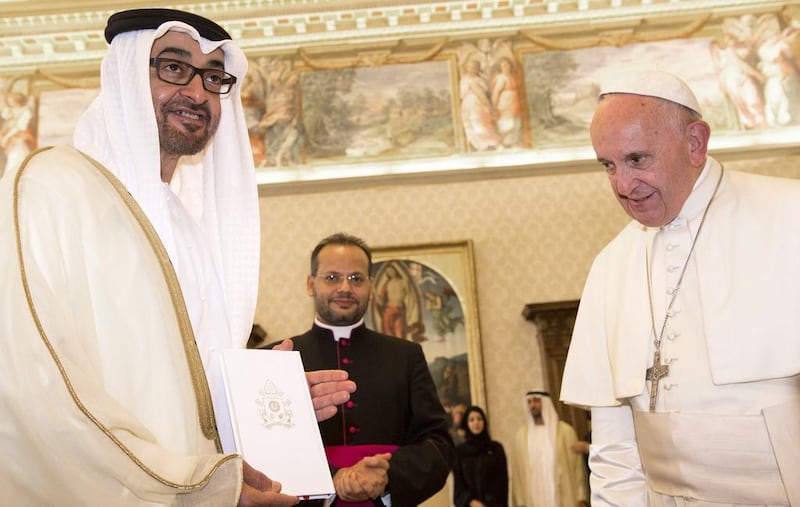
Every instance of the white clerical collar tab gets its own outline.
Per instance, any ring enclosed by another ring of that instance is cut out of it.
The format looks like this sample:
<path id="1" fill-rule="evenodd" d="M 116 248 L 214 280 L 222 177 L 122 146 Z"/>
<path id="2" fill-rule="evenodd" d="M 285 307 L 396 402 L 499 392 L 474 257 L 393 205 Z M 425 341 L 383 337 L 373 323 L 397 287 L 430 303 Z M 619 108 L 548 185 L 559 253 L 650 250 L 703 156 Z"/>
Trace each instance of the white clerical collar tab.
<path id="1" fill-rule="evenodd" d="M 363 318 L 356 323 L 352 325 L 346 326 L 335 326 L 324 323 L 319 320 L 319 318 L 315 318 L 315 324 L 320 327 L 326 329 L 330 330 L 333 334 L 336 341 L 343 338 L 345 339 L 349 339 L 351 335 L 352 330 L 364 324 Z"/>

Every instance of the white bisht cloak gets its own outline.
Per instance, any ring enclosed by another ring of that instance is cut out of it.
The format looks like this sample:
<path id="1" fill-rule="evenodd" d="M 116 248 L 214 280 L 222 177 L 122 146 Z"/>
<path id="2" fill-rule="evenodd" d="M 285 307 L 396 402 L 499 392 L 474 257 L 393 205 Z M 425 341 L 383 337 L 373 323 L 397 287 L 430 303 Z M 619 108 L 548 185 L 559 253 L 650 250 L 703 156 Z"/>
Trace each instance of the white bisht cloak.
<path id="1" fill-rule="evenodd" d="M 97 168 L 72 148 L 56 148 L 39 153 L 15 175 L 9 173 L 0 182 L 0 372 L 0 436 L 3 451 L 0 460 L 0 504 L 23 506 L 60 505 L 215 505 L 235 505 L 241 485 L 241 460 L 236 456 L 219 454 L 209 392 L 176 277 L 166 251 L 141 210 L 115 178 Z"/>

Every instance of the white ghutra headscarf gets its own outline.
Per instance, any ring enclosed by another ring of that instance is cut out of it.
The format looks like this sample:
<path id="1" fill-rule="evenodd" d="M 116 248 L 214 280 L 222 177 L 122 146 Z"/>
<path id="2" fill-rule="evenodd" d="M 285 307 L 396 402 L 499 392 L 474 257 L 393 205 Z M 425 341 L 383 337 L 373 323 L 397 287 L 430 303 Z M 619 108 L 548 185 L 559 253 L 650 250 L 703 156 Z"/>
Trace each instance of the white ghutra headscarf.
<path id="1" fill-rule="evenodd" d="M 74 136 L 74 145 L 107 167 L 126 187 L 139 204 L 157 232 L 178 272 L 179 257 L 160 174 L 159 134 L 151 95 L 149 61 L 153 42 L 170 30 L 181 31 L 196 39 L 205 54 L 221 47 L 224 53 L 225 70 L 242 80 L 247 68 L 247 60 L 241 49 L 229 40 L 211 41 L 201 36 L 195 28 L 183 22 L 169 20 L 157 28 L 122 32 L 114 37 L 101 68 L 101 92 L 78 122 Z M 245 345 L 252 325 L 257 294 L 260 239 L 258 196 L 251 150 L 237 83 L 228 95 L 221 96 L 221 119 L 216 133 L 202 153 L 180 160 L 170 186 L 180 199 L 184 207 L 199 225 L 203 243 L 207 246 L 221 283 L 230 332 L 225 347 L 241 348 Z"/>
<path id="2" fill-rule="evenodd" d="M 558 495 L 557 431 L 559 419 L 549 394 L 539 390 L 526 393 L 525 402 L 526 418 L 528 427 L 527 436 L 529 468 L 531 475 L 528 479 L 531 485 L 530 490 L 531 495 L 535 500 L 533 505 L 552 506 L 560 505 Z M 536 425 L 528 405 L 528 400 L 534 397 L 541 398 L 541 413 L 544 425 Z"/>

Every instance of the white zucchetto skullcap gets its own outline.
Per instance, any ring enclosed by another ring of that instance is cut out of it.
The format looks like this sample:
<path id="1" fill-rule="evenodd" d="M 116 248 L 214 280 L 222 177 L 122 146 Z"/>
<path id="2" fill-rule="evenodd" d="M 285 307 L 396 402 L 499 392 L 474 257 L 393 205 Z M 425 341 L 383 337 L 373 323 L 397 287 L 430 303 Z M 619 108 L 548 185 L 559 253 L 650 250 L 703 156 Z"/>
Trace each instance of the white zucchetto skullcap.
<path id="1" fill-rule="evenodd" d="M 623 74 L 618 79 L 610 80 L 602 86 L 597 99 L 601 99 L 604 95 L 616 93 L 631 94 L 660 98 L 683 106 L 692 110 L 702 116 L 697 98 L 687 84 L 675 75 L 663 71 L 653 70 L 648 70 L 630 74 Z"/>

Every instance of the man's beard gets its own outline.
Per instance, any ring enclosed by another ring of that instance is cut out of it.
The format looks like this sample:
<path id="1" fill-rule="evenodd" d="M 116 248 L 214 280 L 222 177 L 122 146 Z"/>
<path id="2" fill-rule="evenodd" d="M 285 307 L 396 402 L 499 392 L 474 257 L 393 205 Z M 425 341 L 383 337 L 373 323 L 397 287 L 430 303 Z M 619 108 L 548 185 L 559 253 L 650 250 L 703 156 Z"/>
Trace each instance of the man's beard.
<path id="1" fill-rule="evenodd" d="M 347 326 L 355 324 L 363 317 L 367 309 L 359 304 L 349 313 L 341 313 L 335 311 L 330 307 L 326 298 L 321 298 L 315 294 L 315 310 L 322 321 L 330 325 L 337 326 Z"/>
<path id="2" fill-rule="evenodd" d="M 171 104 L 166 104 L 162 109 L 162 119 L 158 126 L 160 146 L 162 152 L 180 156 L 193 155 L 198 153 L 203 150 L 215 133 L 219 124 L 219 119 L 213 120 L 210 112 L 206 106 L 185 106 L 202 112 L 206 118 L 210 119 L 206 124 L 205 128 L 187 129 L 189 132 L 178 130 L 168 122 L 169 114 L 167 110 Z"/>

